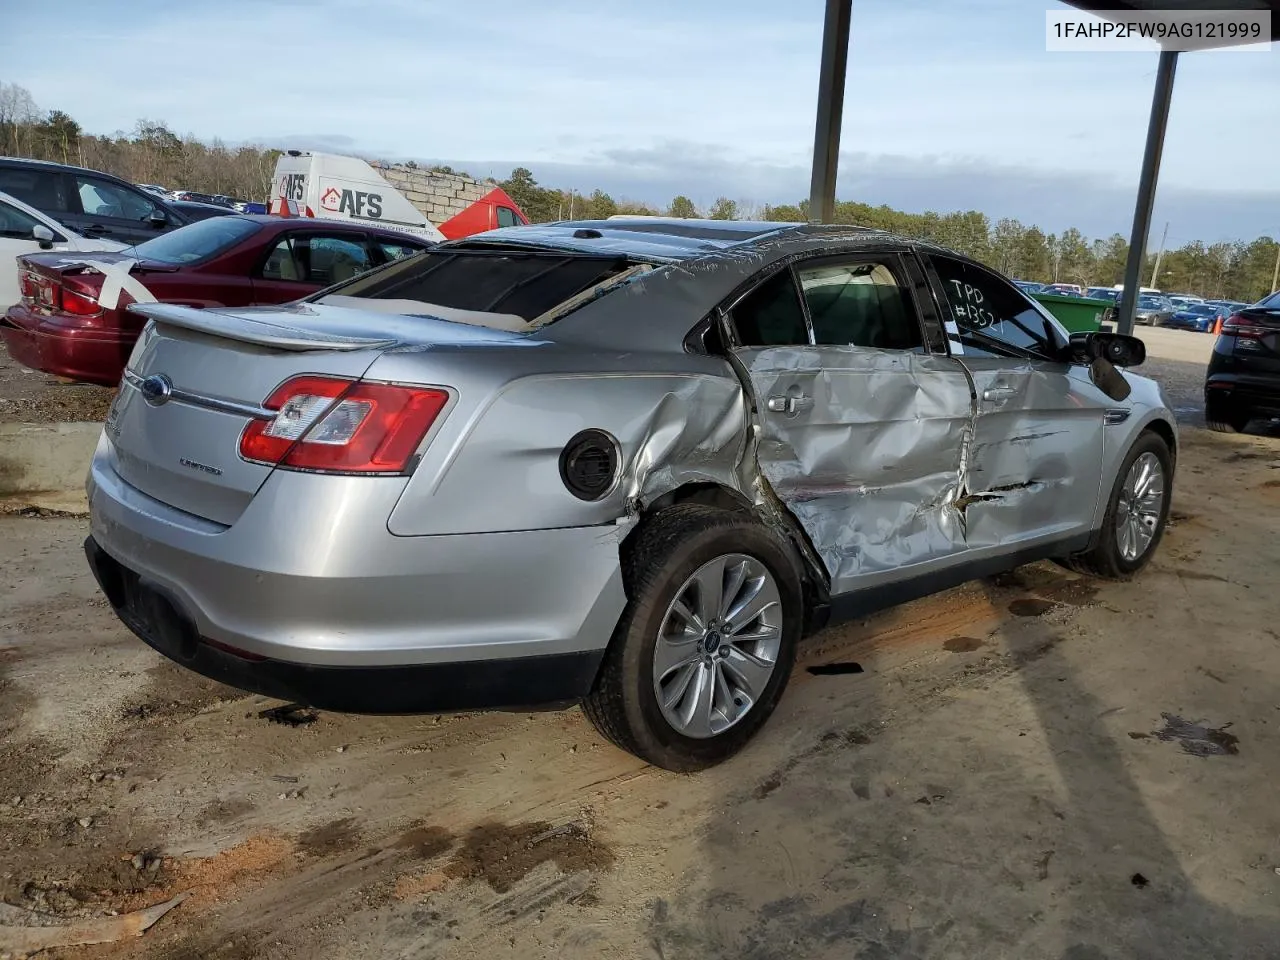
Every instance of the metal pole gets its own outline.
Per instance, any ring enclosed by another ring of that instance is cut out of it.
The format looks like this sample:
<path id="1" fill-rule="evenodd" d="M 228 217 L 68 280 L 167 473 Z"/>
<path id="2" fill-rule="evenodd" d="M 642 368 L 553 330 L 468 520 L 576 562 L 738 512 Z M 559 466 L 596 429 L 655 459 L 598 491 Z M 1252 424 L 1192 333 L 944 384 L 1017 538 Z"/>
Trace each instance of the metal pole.
<path id="1" fill-rule="evenodd" d="M 828 223 L 834 220 L 835 195 L 851 14 L 851 0 L 827 0 L 823 35 L 809 208 L 809 222 Z"/>
<path id="2" fill-rule="evenodd" d="M 1277 252 L 1276 265 L 1273 271 L 1272 293 L 1276 292 L 1280 287 L 1280 259 L 1280 239 L 1277 242 Z"/>
<path id="3" fill-rule="evenodd" d="M 1142 270 L 1165 134 L 1178 55 L 1177 51 L 1162 50 L 1159 59 L 1151 109 L 1146 143 L 1126 267 L 1118 321 L 1118 333 L 1132 334 L 1135 311 L 1140 288 L 1140 275 Z"/>

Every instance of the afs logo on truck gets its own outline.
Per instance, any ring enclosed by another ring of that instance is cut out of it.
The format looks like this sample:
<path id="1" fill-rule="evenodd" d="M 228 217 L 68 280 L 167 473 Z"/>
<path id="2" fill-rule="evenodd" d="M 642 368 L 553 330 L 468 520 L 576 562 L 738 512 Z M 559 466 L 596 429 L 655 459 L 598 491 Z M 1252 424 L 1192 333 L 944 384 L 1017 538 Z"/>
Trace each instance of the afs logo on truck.
<path id="1" fill-rule="evenodd" d="M 353 190 L 346 188 L 329 187 L 325 190 L 320 199 L 321 208 L 331 212 L 346 213 L 353 216 L 377 219 L 382 215 L 382 196 L 379 194 Z"/>
<path id="2" fill-rule="evenodd" d="M 306 174 L 287 174 L 281 178 L 278 190 L 278 195 L 282 200 L 302 202 L 305 197 Z"/>

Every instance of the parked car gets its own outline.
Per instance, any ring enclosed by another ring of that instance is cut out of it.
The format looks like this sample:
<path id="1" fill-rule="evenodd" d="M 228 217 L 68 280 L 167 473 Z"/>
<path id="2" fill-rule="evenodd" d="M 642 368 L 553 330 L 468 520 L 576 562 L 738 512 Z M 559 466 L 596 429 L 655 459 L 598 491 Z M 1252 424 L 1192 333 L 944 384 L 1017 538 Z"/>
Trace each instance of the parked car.
<path id="1" fill-rule="evenodd" d="M 1021 280 L 1013 280 L 1012 282 L 1021 290 L 1027 294 L 1031 294 L 1041 292 L 1045 285 L 1037 282 Z"/>
<path id="2" fill-rule="evenodd" d="M 1238 310 L 1224 321 L 1208 363 L 1205 384 L 1205 416 L 1210 428 L 1222 432 L 1242 432 L 1253 418 L 1280 416 L 1280 293 L 1274 293 L 1255 304 Z"/>
<path id="3" fill-rule="evenodd" d="M 1154 294 L 1140 294 L 1138 300 L 1135 311 L 1135 323 L 1156 326 L 1164 325 L 1174 314 L 1174 308 L 1171 302 L 1162 295 Z"/>
<path id="4" fill-rule="evenodd" d="M 353 224 L 242 216 L 229 214 L 204 220 L 121 252 L 93 256 L 96 267 L 87 266 L 83 257 L 52 254 L 23 255 L 18 261 L 22 298 L 8 310 L 0 331 L 11 355 L 21 364 L 52 374 L 101 385 L 116 385 L 145 320 L 125 308 L 131 303 L 155 301 L 207 308 L 287 302 L 427 247 L 423 241 L 399 232 Z"/>
<path id="5" fill-rule="evenodd" d="M 154 184 L 135 184 L 139 189 L 156 196 L 166 199 L 172 199 L 170 191 L 166 188 L 162 186 Z"/>
<path id="6" fill-rule="evenodd" d="M 1085 292 L 1085 297 L 1092 299 L 1106 300 L 1117 304 L 1121 292 L 1109 287 L 1089 287 Z"/>
<path id="7" fill-rule="evenodd" d="M 1093 333 L 1073 338 L 1010 281 L 962 255 L 878 231 L 797 224 L 641 219 L 521 226 L 449 243 L 286 306 L 248 310 L 137 303 L 129 309 L 149 319 L 91 464 L 89 561 L 111 606 L 140 638 L 185 667 L 248 690 L 335 710 L 401 713 L 582 701 L 588 718 L 611 741 L 661 767 L 691 771 L 723 760 L 756 734 L 782 696 L 802 633 L 1038 557 L 1062 557 L 1104 576 L 1130 576 L 1150 559 L 1165 527 L 1174 468 L 1175 422 L 1155 383 L 1109 365 L 1143 360 L 1141 340 Z"/>
<path id="8" fill-rule="evenodd" d="M 217 204 L 210 204 L 192 201 L 174 201 L 169 205 L 186 216 L 191 223 L 211 217 L 231 215 L 237 212 L 232 208 Z"/>
<path id="9" fill-rule="evenodd" d="M 18 255 L 42 251 L 115 251 L 123 248 L 122 244 L 107 240 L 85 238 L 32 207 L 0 191 L 0 309 L 5 309 L 20 299 L 17 269 L 15 259 Z"/>
<path id="10" fill-rule="evenodd" d="M 174 192 L 173 200 L 192 202 L 232 209 L 234 208 L 232 203 L 217 195 L 212 195 L 193 191 L 184 190 Z"/>
<path id="11" fill-rule="evenodd" d="M 22 201 L 86 237 L 107 239 L 128 244 L 140 243 L 190 222 L 189 218 L 169 202 L 116 177 L 82 168 L 35 160 L 0 157 L 0 190 Z"/>
<path id="12" fill-rule="evenodd" d="M 1044 286 L 1039 292 L 1043 293 L 1067 296 L 1083 296 L 1083 289 L 1080 285 L 1064 283 L 1052 283 Z"/>
<path id="13" fill-rule="evenodd" d="M 1176 310 L 1164 324 L 1166 327 L 1197 332 L 1211 332 L 1216 321 L 1222 314 L 1222 309 L 1212 304 L 1203 303 L 1192 305 Z"/>

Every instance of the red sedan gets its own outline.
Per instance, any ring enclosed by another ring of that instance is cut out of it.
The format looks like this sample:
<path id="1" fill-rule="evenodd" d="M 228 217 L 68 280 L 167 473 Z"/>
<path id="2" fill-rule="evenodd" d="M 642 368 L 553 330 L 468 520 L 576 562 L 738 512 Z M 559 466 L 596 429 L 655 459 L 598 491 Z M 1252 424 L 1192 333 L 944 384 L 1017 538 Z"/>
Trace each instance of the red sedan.
<path id="1" fill-rule="evenodd" d="M 130 303 L 158 301 L 200 307 L 276 304 L 291 301 L 375 267 L 425 249 L 430 243 L 406 234 L 353 222 L 233 215 L 199 221 L 117 253 L 40 253 L 17 258 L 21 302 L 11 307 L 0 322 L 0 332 L 12 357 L 26 366 L 65 378 L 109 386 L 116 386 L 146 319 L 125 310 Z"/>

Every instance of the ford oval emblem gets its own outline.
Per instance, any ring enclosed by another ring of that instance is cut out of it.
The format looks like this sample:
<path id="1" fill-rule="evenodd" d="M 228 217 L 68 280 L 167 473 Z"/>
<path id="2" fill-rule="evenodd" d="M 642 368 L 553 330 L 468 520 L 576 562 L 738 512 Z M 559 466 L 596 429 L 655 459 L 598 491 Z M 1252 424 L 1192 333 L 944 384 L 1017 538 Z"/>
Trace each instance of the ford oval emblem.
<path id="1" fill-rule="evenodd" d="M 154 406 L 161 406 L 170 399 L 173 388 L 171 380 L 166 375 L 153 375 L 144 379 L 140 385 L 140 391 L 148 404 Z"/>

